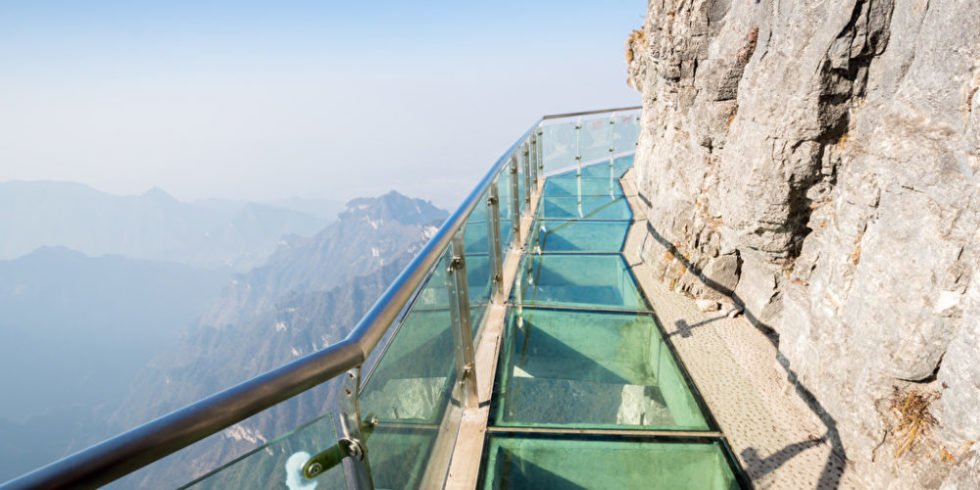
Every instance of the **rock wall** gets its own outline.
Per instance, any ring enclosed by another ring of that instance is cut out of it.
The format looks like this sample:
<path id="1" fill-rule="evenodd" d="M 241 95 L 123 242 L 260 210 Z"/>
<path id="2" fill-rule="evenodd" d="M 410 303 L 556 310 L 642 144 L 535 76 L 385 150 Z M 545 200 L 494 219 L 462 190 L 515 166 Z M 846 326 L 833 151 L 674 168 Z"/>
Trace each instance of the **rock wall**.
<path id="1" fill-rule="evenodd" d="M 980 278 L 980 0 L 651 0 L 645 24 L 626 41 L 630 84 L 643 94 L 643 119 L 636 160 L 639 191 L 651 206 L 644 256 L 665 284 L 696 297 L 738 302 L 750 320 L 778 344 L 781 363 L 826 422 L 829 439 L 871 487 L 950 487 L 966 465 L 979 463 L 969 448 L 980 439 Z M 915 392 L 928 401 L 928 414 L 909 446 L 910 427 L 897 415 Z"/>

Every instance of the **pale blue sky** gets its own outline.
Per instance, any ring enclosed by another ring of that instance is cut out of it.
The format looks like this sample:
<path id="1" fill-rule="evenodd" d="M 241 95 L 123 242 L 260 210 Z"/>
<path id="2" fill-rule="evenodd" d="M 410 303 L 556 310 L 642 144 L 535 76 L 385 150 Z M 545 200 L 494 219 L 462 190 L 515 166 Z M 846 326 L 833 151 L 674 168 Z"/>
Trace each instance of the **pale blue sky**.
<path id="1" fill-rule="evenodd" d="M 645 1 L 450 2 L 214 1 L 0 1 L 0 180 L 68 180 L 86 183 L 106 192 L 133 194 L 157 185 L 184 200 L 213 197 L 271 200 L 292 196 L 344 199 L 396 190 L 453 208 L 489 166 L 540 114 L 639 104 L 639 95 L 625 84 L 624 42 L 631 29 L 641 26 Z"/>

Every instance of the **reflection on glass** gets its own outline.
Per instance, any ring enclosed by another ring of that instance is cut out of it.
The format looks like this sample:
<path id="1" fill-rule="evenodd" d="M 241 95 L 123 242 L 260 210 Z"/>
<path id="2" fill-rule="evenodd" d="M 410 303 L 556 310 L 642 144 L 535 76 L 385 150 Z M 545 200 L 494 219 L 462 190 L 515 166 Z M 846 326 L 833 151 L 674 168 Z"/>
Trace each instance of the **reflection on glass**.
<path id="1" fill-rule="evenodd" d="M 610 175 L 610 170 L 608 162 L 604 162 L 583 167 L 581 174 L 583 178 L 608 178 Z M 616 158 L 614 161 L 612 176 L 616 179 L 621 178 L 626 171 L 633 166 L 633 154 Z M 553 176 L 556 177 L 575 177 L 575 171 L 570 171 Z"/>
<path id="2" fill-rule="evenodd" d="M 673 443 L 615 439 L 601 440 L 538 436 L 515 436 L 493 435 L 489 440 L 486 468 L 481 488 L 488 489 L 607 489 L 670 489 L 728 490 L 740 488 L 726 460 L 720 443 L 716 441 Z"/>
<path id="3" fill-rule="evenodd" d="M 618 179 L 577 177 L 573 175 L 569 177 L 552 177 L 546 180 L 542 196 L 623 196 L 623 191 Z M 606 169 L 608 173 L 608 165 Z"/>
<path id="4" fill-rule="evenodd" d="M 497 182 L 499 206 L 501 239 L 501 244 L 504 254 L 508 248 L 512 247 L 513 233 L 512 227 L 513 225 L 514 207 L 511 196 L 511 176 L 506 169 L 498 176 Z"/>
<path id="5" fill-rule="evenodd" d="M 182 487 L 196 490 L 233 488 L 243 489 L 287 488 L 291 490 L 320 490 L 347 489 L 346 482 L 342 466 L 338 465 L 311 479 L 307 479 L 302 473 L 303 466 L 309 458 L 337 444 L 338 440 L 331 415 L 325 415 L 251 451 L 229 463 Z"/>
<path id="6" fill-rule="evenodd" d="M 594 219 L 617 220 L 632 220 L 632 212 L 625 198 L 620 197 L 612 198 L 608 196 L 584 196 L 580 198 L 575 196 L 565 196 L 553 197 L 543 196 L 539 204 L 538 218 L 543 219 Z"/>
<path id="7" fill-rule="evenodd" d="M 545 253 L 552 252 L 616 252 L 621 251 L 631 222 L 625 221 L 553 220 L 538 220 L 533 227 L 532 244 L 533 250 Z"/>
<path id="8" fill-rule="evenodd" d="M 544 305 L 633 310 L 643 310 L 647 308 L 646 302 L 640 293 L 624 260 L 619 254 L 599 255 L 575 254 L 543 254 L 525 256 L 521 273 L 520 294 L 520 302 L 529 305 Z"/>
<path id="9" fill-rule="evenodd" d="M 709 428 L 703 415 L 652 317 L 646 314 L 576 311 L 524 308 L 522 313 L 513 313 L 509 316 L 506 346 L 502 360 L 492 416 L 494 426 L 508 426 L 705 430 Z"/>

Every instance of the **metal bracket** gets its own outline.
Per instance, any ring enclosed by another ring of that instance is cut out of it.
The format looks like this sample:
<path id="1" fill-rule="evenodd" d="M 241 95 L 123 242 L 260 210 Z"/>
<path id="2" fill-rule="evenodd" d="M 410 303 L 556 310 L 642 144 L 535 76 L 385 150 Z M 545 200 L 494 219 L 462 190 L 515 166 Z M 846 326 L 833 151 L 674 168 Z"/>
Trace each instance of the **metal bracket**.
<path id="1" fill-rule="evenodd" d="M 308 460 L 303 467 L 303 475 L 308 479 L 312 479 L 342 463 L 343 459 L 347 457 L 363 460 L 366 454 L 366 447 L 362 447 L 359 441 L 345 437 L 338 440 L 337 444 L 319 453 Z M 376 417 L 370 416 L 361 423 L 361 434 L 365 445 L 378 421 Z"/>
<path id="2" fill-rule="evenodd" d="M 342 395 L 339 401 L 341 410 L 340 415 L 340 424 L 343 435 L 336 445 L 310 458 L 303 467 L 303 475 L 309 479 L 314 478 L 345 460 L 349 462 L 344 470 L 349 488 L 360 490 L 374 490 L 368 459 L 367 438 L 377 424 L 377 418 L 369 415 L 362 423 L 359 410 L 359 394 L 361 369 L 358 367 L 347 372 L 343 378 Z"/>

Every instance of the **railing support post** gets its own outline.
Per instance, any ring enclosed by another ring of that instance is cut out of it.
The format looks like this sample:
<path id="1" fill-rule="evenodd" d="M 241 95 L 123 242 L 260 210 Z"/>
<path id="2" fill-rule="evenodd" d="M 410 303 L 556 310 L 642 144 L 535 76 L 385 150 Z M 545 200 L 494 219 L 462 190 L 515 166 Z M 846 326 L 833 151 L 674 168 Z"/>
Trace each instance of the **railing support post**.
<path id="1" fill-rule="evenodd" d="M 577 122 L 575 127 L 576 135 L 576 158 L 577 169 L 576 176 L 581 177 L 582 160 L 581 141 L 581 136 L 582 122 L 580 117 Z"/>
<path id="2" fill-rule="evenodd" d="M 543 179 L 544 173 L 543 163 L 544 163 L 543 131 L 543 130 L 540 126 L 536 129 L 537 139 L 539 149 L 537 153 L 537 162 L 538 170 L 537 174 L 540 179 Z"/>
<path id="3" fill-rule="evenodd" d="M 525 192 L 523 202 L 525 208 L 530 214 L 531 192 L 532 191 L 531 184 L 530 162 L 529 153 L 529 146 L 526 141 L 522 146 L 522 160 L 524 175 L 523 183 Z"/>
<path id="4" fill-rule="evenodd" d="M 608 134 L 609 146 L 609 174 L 610 178 L 609 185 L 609 190 L 610 198 L 614 196 L 615 179 L 614 162 L 615 140 L 614 142 L 615 130 L 615 111 L 609 119 L 609 130 Z"/>
<path id="5" fill-rule="evenodd" d="M 538 151 L 537 138 L 536 134 L 532 132 L 530 139 L 531 143 L 530 147 L 531 149 L 530 165 L 532 180 L 532 187 L 536 192 L 539 187 L 539 179 L 537 169 L 537 153 Z"/>
<path id="6" fill-rule="evenodd" d="M 347 372 L 343 379 L 343 389 L 340 401 L 340 422 L 343 435 L 342 443 L 346 450 L 347 456 L 344 460 L 345 475 L 347 480 L 348 488 L 359 490 L 373 490 L 373 483 L 368 460 L 367 447 L 361 432 L 361 421 L 359 407 L 360 366 Z M 314 474 L 319 472 L 309 471 Z"/>
<path id="7" fill-rule="evenodd" d="M 495 180 L 489 187 L 489 196 L 487 200 L 488 226 L 489 251 L 493 277 L 493 289 L 492 302 L 497 303 L 502 302 L 503 288 L 503 267 L 502 250 L 500 230 L 499 195 L 497 187 L 498 183 Z"/>
<path id="8" fill-rule="evenodd" d="M 519 182 L 517 154 L 511 155 L 509 174 L 510 172 L 511 196 L 512 234 L 512 243 L 520 243 L 520 217 Z"/>
<path id="9" fill-rule="evenodd" d="M 477 388 L 475 365 L 475 357 L 468 290 L 463 233 L 461 229 L 453 235 L 450 245 L 452 258 L 447 271 L 447 287 L 449 295 L 455 351 L 456 370 L 458 383 L 461 384 L 464 407 L 474 409 L 479 407 L 479 398 Z"/>

